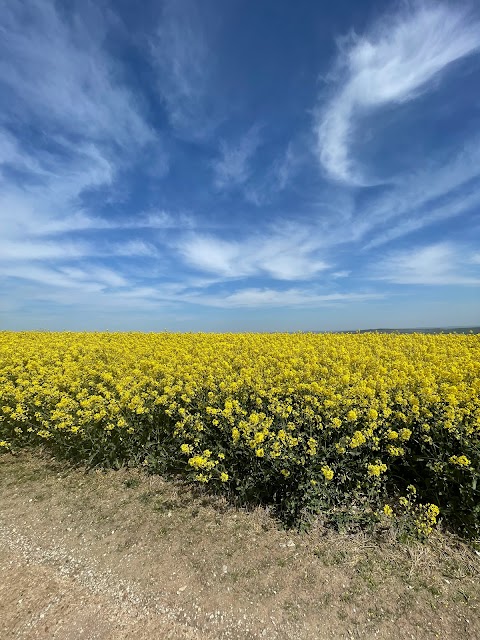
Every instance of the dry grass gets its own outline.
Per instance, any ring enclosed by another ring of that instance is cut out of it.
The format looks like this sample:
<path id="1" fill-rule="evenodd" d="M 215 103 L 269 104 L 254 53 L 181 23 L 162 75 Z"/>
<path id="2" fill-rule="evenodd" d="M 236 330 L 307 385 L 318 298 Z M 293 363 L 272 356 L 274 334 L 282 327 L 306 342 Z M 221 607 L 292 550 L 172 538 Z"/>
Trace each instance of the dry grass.
<path id="1" fill-rule="evenodd" d="M 265 509 L 246 510 L 230 507 L 224 499 L 206 494 L 179 481 L 144 475 L 141 471 L 86 472 L 38 455 L 3 456 L 0 465 L 1 508 L 0 513 L 0 540 L 9 553 L 0 560 L 11 594 L 17 585 L 31 583 L 29 600 L 64 602 L 63 616 L 71 628 L 75 619 L 75 607 L 65 594 L 80 589 L 85 605 L 82 610 L 93 612 L 99 601 L 106 616 L 98 638 L 137 637 L 136 619 L 144 619 L 144 637 L 251 638 L 318 640 L 325 638 L 480 638 L 480 557 L 472 546 L 446 533 L 436 532 L 426 544 L 397 542 L 391 533 L 385 531 L 380 539 L 368 534 L 342 535 L 317 525 L 307 534 L 284 531 Z M 66 623 L 59 627 L 55 606 L 49 609 L 56 635 L 41 635 L 38 620 L 19 606 L 15 615 L 11 598 L 0 603 L 4 624 L 3 638 L 66 637 Z M 50 596 L 44 580 L 26 579 L 32 571 L 47 571 L 52 575 Z M 11 565 L 11 557 L 16 558 L 16 572 Z"/>

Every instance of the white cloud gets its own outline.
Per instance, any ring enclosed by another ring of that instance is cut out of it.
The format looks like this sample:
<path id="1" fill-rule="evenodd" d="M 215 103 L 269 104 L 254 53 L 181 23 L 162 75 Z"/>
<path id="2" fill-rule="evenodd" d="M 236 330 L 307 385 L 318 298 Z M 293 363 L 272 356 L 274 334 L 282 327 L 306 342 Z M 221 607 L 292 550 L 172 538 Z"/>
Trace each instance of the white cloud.
<path id="1" fill-rule="evenodd" d="M 216 188 L 220 190 L 243 185 L 247 181 L 251 174 L 251 162 L 260 143 L 259 127 L 254 126 L 249 129 L 247 133 L 234 143 L 229 143 L 222 141 L 220 145 L 220 158 L 216 159 L 212 164 L 214 172 L 214 183 Z"/>
<path id="2" fill-rule="evenodd" d="M 185 300 L 199 304 L 224 308 L 249 308 L 276 307 L 280 308 L 291 307 L 323 307 L 354 302 L 360 302 L 382 298 L 382 294 L 372 293 L 341 293 L 321 294 L 309 289 L 294 288 L 283 290 L 268 288 L 245 288 L 226 295 L 210 295 L 205 293 L 201 295 L 184 295 Z"/>
<path id="3" fill-rule="evenodd" d="M 303 159 L 300 151 L 294 143 L 290 142 L 282 154 L 274 160 L 271 166 L 266 172 L 264 176 L 256 180 L 254 175 L 245 189 L 245 199 L 257 206 L 261 206 L 272 201 L 276 195 L 283 191 L 289 184 L 297 171 Z"/>
<path id="4" fill-rule="evenodd" d="M 4 261 L 8 260 L 15 261 L 33 261 L 49 259 L 59 261 L 80 258 L 90 254 L 91 250 L 86 243 L 64 241 L 60 243 L 52 241 L 41 242 L 35 241 L 12 241 L 0 239 L 0 261 Z"/>
<path id="5" fill-rule="evenodd" d="M 195 139 L 203 138 L 213 131 L 219 122 L 218 114 L 209 96 L 210 86 L 210 77 L 215 58 L 212 54 L 207 39 L 206 26 L 203 20 L 204 12 L 199 9 L 198 5 L 190 0 L 165 0 L 161 17 L 155 36 L 150 41 L 152 60 L 158 75 L 158 89 L 166 107 L 171 124 L 179 133 Z"/>
<path id="6" fill-rule="evenodd" d="M 471 285 L 476 286 L 480 285 L 480 273 L 476 270 L 469 269 L 469 262 L 473 261 L 465 252 L 449 243 L 439 243 L 417 248 L 394 252 L 387 256 L 376 264 L 373 270 L 375 279 L 384 280 L 397 284 L 420 285 Z"/>
<path id="7" fill-rule="evenodd" d="M 45 287 L 44 291 L 52 287 L 70 290 L 70 291 L 99 292 L 109 288 L 125 287 L 129 285 L 128 280 L 120 274 L 111 269 L 100 266 L 94 266 L 83 263 L 81 267 L 69 266 L 53 267 L 39 264 L 23 263 L 13 265 L 0 262 L 0 274 L 6 276 L 37 283 Z"/>
<path id="8" fill-rule="evenodd" d="M 326 171 L 332 178 L 352 184 L 365 184 L 369 181 L 356 167 L 350 151 L 351 144 L 354 139 L 356 122 L 359 117 L 386 105 L 406 102 L 416 97 L 451 64 L 478 50 L 480 46 L 480 23 L 469 15 L 468 11 L 457 4 L 423 1 L 404 4 L 399 12 L 376 23 L 370 33 L 364 36 L 353 35 L 342 41 L 335 71 L 329 78 L 335 90 L 326 108 L 318 110 L 315 130 L 319 159 Z"/>
<path id="9" fill-rule="evenodd" d="M 5 276 L 36 283 L 42 286 L 43 289 L 48 291 L 51 287 L 71 289 L 75 290 L 80 289 L 90 293 L 94 292 L 101 291 L 102 287 L 100 284 L 92 282 L 81 282 L 60 271 L 50 267 L 32 264 L 22 264 L 18 265 L 0 265 L 0 273 Z"/>
<path id="10" fill-rule="evenodd" d="M 227 241 L 217 238 L 199 235 L 197 234 L 180 243 L 179 248 L 180 252 L 188 263 L 201 270 L 221 275 L 225 277 L 235 277 L 239 275 L 243 275 L 243 269 L 239 264 L 241 253 L 241 247 L 236 243 Z"/>
<path id="11" fill-rule="evenodd" d="M 79 4 L 68 17 L 55 2 L 26 0 L 21 3 L 7 3 L 0 16 L 0 89 L 5 97 L 0 114 L 0 272 L 3 276 L 34 282 L 45 295 L 52 286 L 68 291 L 102 291 L 106 288 L 128 287 L 129 278 L 103 267 L 85 267 L 84 258 L 139 257 L 156 257 L 157 251 L 153 244 L 130 238 L 127 242 L 113 243 L 103 235 L 91 233 L 97 230 L 164 228 L 173 222 L 167 214 L 143 215 L 136 220 L 106 219 L 97 214 L 91 214 L 82 203 L 82 195 L 97 189 L 103 189 L 102 204 L 110 198 L 104 192 L 112 188 L 119 171 L 137 161 L 138 155 L 160 143 L 144 116 L 143 110 L 134 93 L 123 84 L 117 62 L 104 48 L 105 37 L 115 29 L 114 18 L 94 5 Z M 75 239 L 77 232 L 89 232 L 86 240 Z M 128 270 L 131 260 L 121 265 Z"/>
<path id="12" fill-rule="evenodd" d="M 26 150 L 18 143 L 16 147 L 19 154 L 12 159 L 11 165 L 17 168 L 29 166 L 31 170 L 22 182 L 10 181 L 0 178 L 0 212 L 0 228 L 3 238 L 23 239 L 48 233 L 57 233 L 90 228 L 94 220 L 82 212 L 77 211 L 77 198 L 84 190 L 110 184 L 114 170 L 111 164 L 94 145 L 87 143 L 79 143 L 74 153 L 70 154 L 70 145 L 62 149 L 67 157 L 57 157 L 47 153 L 36 154 Z"/>
<path id="13" fill-rule="evenodd" d="M 14 168 L 19 170 L 33 172 L 43 174 L 44 170 L 39 162 L 35 158 L 30 156 L 23 151 L 16 137 L 11 134 L 6 130 L 0 129 L 0 180 L 4 180 L 4 172 L 5 168 Z"/>
<path id="14" fill-rule="evenodd" d="M 64 131 L 73 132 L 97 141 L 106 141 L 129 146 L 134 139 L 143 144 L 153 138 L 152 132 L 141 116 L 133 94 L 115 80 L 115 68 L 112 60 L 100 49 L 108 28 L 105 17 L 99 10 L 86 22 L 78 14 L 68 23 L 62 19 L 53 2 L 34 2 L 27 0 L 21 3 L 11 2 L 1 8 L 2 36 L 0 40 L 0 82 L 10 96 L 2 108 L 2 119 L 41 117 L 44 129 L 49 124 L 51 133 L 60 125 Z"/>
<path id="15" fill-rule="evenodd" d="M 311 229 L 295 225 L 287 225 L 261 235 L 257 234 L 242 240 L 232 241 L 206 235 L 192 234 L 178 243 L 178 249 L 187 264 L 225 279 L 262 275 L 266 275 L 279 280 L 305 280 L 310 279 L 320 272 L 328 268 L 327 263 L 318 256 L 318 240 L 311 236 Z"/>
<path id="16" fill-rule="evenodd" d="M 75 267 L 63 267 L 58 270 L 64 274 L 75 282 L 86 283 L 96 282 L 100 285 L 107 287 L 125 287 L 129 284 L 125 277 L 111 269 L 100 266 L 91 266 L 83 264 L 81 268 Z"/>
<path id="17" fill-rule="evenodd" d="M 110 250 L 111 250 L 112 255 L 120 257 L 159 257 L 159 250 L 153 244 L 140 240 L 131 240 L 126 242 L 113 245 Z"/>
<path id="18" fill-rule="evenodd" d="M 175 214 L 162 210 L 154 210 L 142 214 L 131 222 L 132 228 L 145 228 L 162 230 L 163 229 L 190 229 L 194 228 L 196 224 L 195 220 L 192 216 L 182 212 Z"/>
<path id="19" fill-rule="evenodd" d="M 361 250 L 372 250 L 423 228 L 473 212 L 480 206 L 480 138 L 476 137 L 458 150 L 449 148 L 414 171 L 398 176 L 394 185 L 385 186 L 378 195 L 370 197 L 355 208 L 347 199 L 340 198 L 334 209 L 332 205 L 343 191 L 341 186 L 336 186 L 337 191 L 327 192 L 327 196 L 317 203 L 319 212 L 318 233 L 323 238 L 323 247 L 334 247 L 346 243 L 359 246 L 362 242 Z"/>
<path id="20" fill-rule="evenodd" d="M 447 202 L 439 204 L 428 199 L 420 203 L 417 210 L 415 204 L 409 201 L 407 191 L 403 208 L 407 205 L 409 209 L 403 209 L 403 217 L 395 216 L 393 208 L 386 214 L 382 224 L 375 230 L 373 239 L 366 244 L 364 249 L 368 250 L 385 244 L 429 225 L 459 216 L 480 205 L 480 193 L 477 189 L 470 193 L 462 192 L 448 198 Z M 374 222 L 372 217 L 369 224 L 365 225 L 364 229 L 365 233 Z M 388 223 L 390 216 L 395 220 Z M 428 194 L 428 185 L 426 189 Z"/>
<path id="21" fill-rule="evenodd" d="M 28 231 L 35 236 L 65 234 L 80 231 L 109 230 L 156 230 L 193 229 L 196 223 L 193 217 L 183 213 L 175 214 L 164 211 L 158 211 L 143 213 L 128 219 L 108 219 L 92 216 L 83 211 L 76 211 L 68 216 L 44 220 L 37 217 L 35 227 Z"/>

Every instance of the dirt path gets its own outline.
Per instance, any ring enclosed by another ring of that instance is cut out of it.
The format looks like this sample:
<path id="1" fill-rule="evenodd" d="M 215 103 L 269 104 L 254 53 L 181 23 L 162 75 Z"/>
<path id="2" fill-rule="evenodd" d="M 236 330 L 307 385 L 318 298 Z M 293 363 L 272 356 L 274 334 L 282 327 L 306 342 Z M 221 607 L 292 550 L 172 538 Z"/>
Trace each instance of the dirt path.
<path id="1" fill-rule="evenodd" d="M 156 614 L 138 604 L 127 601 L 120 602 L 102 593 L 98 593 L 80 584 L 76 576 L 62 575 L 61 571 L 54 568 L 38 556 L 33 561 L 29 555 L 3 550 L 0 554 L 0 568 L 2 579 L 0 594 L 2 617 L 0 632 L 2 638 L 22 638 L 75 640 L 141 638 L 197 639 L 207 637 L 191 628 L 168 619 L 168 615 Z"/>
<path id="2" fill-rule="evenodd" d="M 248 513 L 231 509 L 221 501 L 195 494 L 183 485 L 146 477 L 134 472 L 84 473 L 38 457 L 23 455 L 19 457 L 5 456 L 0 460 L 0 635 L 1 639 L 155 639 L 312 640 L 351 638 L 410 639 L 472 639 L 480 637 L 480 557 L 457 541 L 440 536 L 428 546 L 375 543 L 366 536 L 347 537 L 318 530 L 302 536 L 279 530 L 265 511 Z"/>

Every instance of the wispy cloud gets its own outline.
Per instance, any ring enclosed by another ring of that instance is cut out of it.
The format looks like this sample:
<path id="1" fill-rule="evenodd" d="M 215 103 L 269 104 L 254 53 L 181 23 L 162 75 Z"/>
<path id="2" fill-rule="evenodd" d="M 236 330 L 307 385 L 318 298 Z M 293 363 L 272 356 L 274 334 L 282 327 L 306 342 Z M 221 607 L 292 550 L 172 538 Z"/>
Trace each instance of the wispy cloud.
<path id="1" fill-rule="evenodd" d="M 58 232 L 71 221 L 73 227 L 82 228 L 88 217 L 78 213 L 78 197 L 86 190 L 112 184 L 118 167 L 124 165 L 140 147 L 156 139 L 132 92 L 120 83 L 115 63 L 102 47 L 109 19 L 95 8 L 88 18 L 79 13 L 69 21 L 61 15 L 53 2 L 40 3 L 27 0 L 22 3 L 9 3 L 2 9 L 0 48 L 0 88 L 8 100 L 3 101 L 0 113 L 0 159 L 7 168 L 14 169 L 18 175 L 15 180 L 7 179 L 5 172 L 0 205 L 5 214 L 2 218 L 3 236 L 35 234 L 39 229 L 50 227 Z M 41 144 L 33 144 L 31 135 L 23 137 L 22 130 L 35 131 L 40 125 Z"/>
<path id="2" fill-rule="evenodd" d="M 371 200 L 365 208 L 357 215 L 355 223 L 357 232 L 362 238 L 366 236 L 370 238 L 364 248 L 371 249 L 431 224 L 460 215 L 478 206 L 480 198 L 479 184 L 480 176 L 480 138 L 476 137 L 458 149 L 440 153 L 432 160 L 427 161 L 418 169 L 397 177 L 396 185 L 391 185 L 378 196 Z"/>
<path id="3" fill-rule="evenodd" d="M 363 36 L 352 35 L 339 42 L 340 49 L 335 68 L 328 78 L 333 94 L 326 107 L 318 109 L 315 128 L 319 160 L 328 174 L 334 179 L 353 184 L 368 184 L 372 179 L 358 168 L 351 153 L 351 145 L 355 138 L 356 125 L 359 118 L 385 105 L 404 103 L 414 99 L 429 87 L 434 80 L 453 63 L 478 50 L 480 46 L 480 23 L 463 7 L 457 4 L 445 4 L 428 1 L 402 4 L 398 12 L 377 22 L 368 34 Z"/>
<path id="4" fill-rule="evenodd" d="M 310 42 L 289 42 L 289 55 L 275 55 L 285 48 L 283 25 L 276 30 L 240 3 L 196 2 L 192 0 L 146 0 L 143 12 L 132 14 L 123 2 L 24 0 L 7 2 L 0 15 L 0 296 L 7 298 L 12 327 L 18 317 L 44 313 L 60 325 L 63 312 L 78 327 L 82 315 L 103 322 L 104 312 L 116 326 L 137 313 L 148 319 L 143 328 L 156 328 L 164 310 L 192 309 L 188 328 L 228 327 L 231 319 L 280 318 L 280 313 L 252 309 L 299 309 L 295 326 L 303 328 L 306 317 L 333 317 L 345 324 L 347 305 L 369 318 L 365 302 L 390 297 L 370 312 L 400 309 L 393 296 L 412 299 L 425 287 L 455 286 L 456 300 L 464 290 L 471 318 L 476 285 L 480 282 L 477 211 L 480 204 L 480 139 L 475 134 L 478 102 L 474 82 L 479 74 L 480 16 L 474 5 L 446 0 L 405 0 L 387 5 L 390 13 L 362 33 L 341 39 L 320 99 L 313 81 L 330 54 L 328 38 L 315 44 L 310 21 L 325 17 L 325 29 L 351 27 L 349 11 L 332 20 L 312 2 L 299 13 L 294 5 L 279 13 L 278 20 L 293 18 Z M 457 91 L 454 102 L 449 102 L 450 81 Z M 312 149 L 312 103 L 316 144 Z M 323 314 L 309 313 L 313 308 L 330 308 Z M 410 234 L 409 249 L 399 240 Z M 377 116 L 382 133 L 375 140 Z M 318 45 L 318 60 L 309 54 Z M 288 312 L 283 327 L 296 314 Z"/>
<path id="5" fill-rule="evenodd" d="M 43 220 L 37 220 L 37 226 L 31 230 L 31 234 L 39 236 L 46 235 L 51 236 L 79 231 L 88 231 L 109 230 L 113 231 L 142 230 L 180 230 L 193 229 L 196 225 L 196 221 L 192 216 L 181 212 L 176 214 L 162 210 L 151 210 L 129 218 L 109 219 L 91 215 L 83 211 L 77 211 L 66 217 Z"/>
<path id="6" fill-rule="evenodd" d="M 155 258 L 159 257 L 160 253 L 157 247 L 151 243 L 137 239 L 115 244 L 110 247 L 111 255 L 118 257 L 130 257 Z"/>
<path id="7" fill-rule="evenodd" d="M 205 29 L 204 14 L 196 3 L 190 0 L 165 0 L 155 35 L 150 40 L 152 61 L 158 75 L 158 90 L 164 102 L 171 124 L 177 132 L 190 138 L 200 139 L 211 133 L 220 122 L 218 114 L 209 95 L 211 73 L 216 60 L 212 54 Z"/>
<path id="8" fill-rule="evenodd" d="M 51 232 L 56 233 L 87 228 L 92 225 L 93 219 L 78 210 L 78 197 L 85 190 L 109 185 L 113 178 L 114 169 L 112 165 L 97 148 L 89 143 L 79 143 L 74 151 L 70 153 L 70 145 L 58 147 L 63 153 L 57 156 L 50 153 L 29 151 L 19 142 L 16 147 L 18 155 L 10 158 L 10 167 L 19 170 L 28 168 L 21 178 L 13 180 L 0 176 L 0 208 L 4 215 L 0 217 L 0 229 L 4 238 L 26 238 Z"/>
<path id="9" fill-rule="evenodd" d="M 302 162 L 302 155 L 293 142 L 289 142 L 285 149 L 272 163 L 263 176 L 259 179 L 252 178 L 245 189 L 245 199 L 257 206 L 261 206 L 272 201 L 275 197 L 287 188 Z"/>
<path id="10" fill-rule="evenodd" d="M 377 263 L 373 269 L 375 278 L 397 284 L 412 285 L 463 285 L 480 286 L 480 270 L 471 266 L 474 262 L 474 256 L 450 243 L 439 243 L 418 248 L 393 252 Z"/>
<path id="11" fill-rule="evenodd" d="M 215 160 L 212 164 L 214 175 L 214 183 L 217 189 L 221 190 L 240 186 L 244 184 L 250 176 L 252 170 L 251 163 L 255 153 L 261 143 L 259 126 L 253 126 L 238 140 L 231 142 L 222 141 L 220 144 L 220 157 Z"/>
<path id="12" fill-rule="evenodd" d="M 299 307 L 303 308 L 314 307 L 323 307 L 380 299 L 384 296 L 377 293 L 361 293 L 357 292 L 321 294 L 312 289 L 294 288 L 281 290 L 281 289 L 265 288 L 245 288 L 225 295 L 202 293 L 202 296 L 188 295 L 185 299 L 198 304 L 226 308 L 256 308 L 269 307 L 276 308 Z"/>
<path id="13" fill-rule="evenodd" d="M 116 81 L 113 61 L 103 53 L 102 43 L 106 35 L 106 18 L 98 8 L 87 23 L 79 14 L 69 24 L 62 18 L 52 2 L 36 2 L 27 0 L 21 3 L 11 2 L 2 7 L 0 49 L 0 83 L 8 90 L 9 100 L 2 105 L 2 119 L 41 117 L 44 129 L 49 123 L 53 133 L 60 123 L 63 131 L 80 134 L 93 140 L 112 142 L 125 146 L 136 140 L 142 143 L 152 139 L 152 131 L 140 114 L 138 106 L 132 93 Z"/>
<path id="14" fill-rule="evenodd" d="M 46 288 L 57 287 L 73 291 L 101 291 L 108 287 L 127 286 L 127 278 L 105 266 L 87 267 L 84 260 L 107 258 L 116 250 L 119 257 L 145 257 L 155 255 L 154 247 L 147 243 L 131 241 L 114 243 L 96 236 L 92 231 L 117 229 L 119 222 L 90 212 L 82 202 L 82 196 L 96 190 L 110 190 L 116 181 L 117 173 L 136 161 L 136 155 L 146 146 L 158 141 L 133 92 L 122 83 L 117 63 L 103 46 L 107 33 L 114 28 L 108 13 L 91 5 L 78 5 L 73 15 L 67 15 L 53 2 L 26 1 L 21 3 L 7 3 L 0 17 L 0 92 L 9 98 L 3 100 L 0 115 L 0 272 L 3 276 L 34 282 Z M 143 220 L 146 225 L 158 226 L 160 219 Z M 77 236 L 78 232 L 90 232 L 88 239 Z"/>
<path id="15" fill-rule="evenodd" d="M 0 261 L 33 261 L 49 259 L 58 261 L 83 257 L 89 255 L 90 251 L 86 243 L 74 242 L 69 241 L 60 243 L 52 241 L 43 242 L 19 241 L 0 239 Z"/>
<path id="16" fill-rule="evenodd" d="M 37 283 L 43 287 L 36 292 L 40 297 L 46 295 L 51 288 L 62 289 L 69 291 L 73 294 L 80 292 L 92 293 L 104 291 L 108 287 L 125 285 L 125 280 L 110 270 L 102 268 L 98 269 L 92 269 L 68 267 L 60 267 L 56 268 L 38 264 L 21 264 L 13 266 L 0 265 L 0 272 L 18 280 Z"/>
<path id="17" fill-rule="evenodd" d="M 131 226 L 137 228 L 160 229 L 193 229 L 196 225 L 196 220 L 192 215 L 182 212 L 174 214 L 164 210 L 152 210 L 142 214 L 141 214 L 131 222 Z"/>
<path id="18" fill-rule="evenodd" d="M 178 245 L 178 251 L 186 263 L 202 271 L 214 274 L 224 279 L 266 275 L 278 280 L 308 280 L 329 267 L 319 254 L 316 240 L 310 237 L 308 228 L 292 224 L 260 234 L 256 234 L 236 241 L 198 234 L 192 234 L 182 239 Z"/>
<path id="19" fill-rule="evenodd" d="M 405 199 L 399 213 L 394 211 L 394 201 L 400 194 L 399 190 L 391 200 L 392 209 L 385 213 L 385 217 L 382 222 L 375 225 L 373 217 L 363 221 L 362 235 L 370 233 L 372 239 L 364 245 L 364 250 L 371 250 L 431 225 L 469 213 L 480 206 L 480 194 L 478 180 L 472 188 L 446 195 L 440 203 L 437 198 L 428 198 L 429 188 L 427 184 L 425 188 L 425 199 L 417 204 L 408 199 L 409 193 L 405 192 Z M 376 208 L 373 204 L 371 213 L 375 212 Z M 388 202 L 388 198 L 383 202 L 383 206 Z"/>

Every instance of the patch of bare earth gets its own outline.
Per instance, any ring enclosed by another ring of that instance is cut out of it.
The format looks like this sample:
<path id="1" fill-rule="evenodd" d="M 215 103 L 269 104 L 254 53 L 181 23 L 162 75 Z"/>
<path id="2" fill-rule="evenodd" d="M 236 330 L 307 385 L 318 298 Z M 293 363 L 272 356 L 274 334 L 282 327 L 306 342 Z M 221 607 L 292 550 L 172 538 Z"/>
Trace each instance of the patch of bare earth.
<path id="1" fill-rule="evenodd" d="M 317 527 L 305 535 L 281 530 L 266 510 L 245 511 L 232 508 L 222 500 L 200 493 L 182 483 L 145 475 L 138 471 L 84 472 L 39 456 L 24 454 L 16 456 L 6 455 L 0 459 L 0 638 L 111 639 L 265 639 L 320 640 L 325 638 L 472 639 L 480 638 L 480 558 L 471 547 L 446 534 L 436 533 L 426 545 L 374 540 L 370 535 L 342 535 Z"/>

